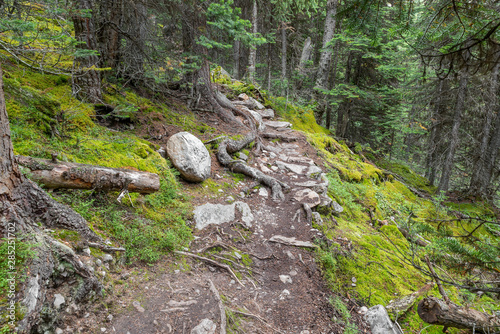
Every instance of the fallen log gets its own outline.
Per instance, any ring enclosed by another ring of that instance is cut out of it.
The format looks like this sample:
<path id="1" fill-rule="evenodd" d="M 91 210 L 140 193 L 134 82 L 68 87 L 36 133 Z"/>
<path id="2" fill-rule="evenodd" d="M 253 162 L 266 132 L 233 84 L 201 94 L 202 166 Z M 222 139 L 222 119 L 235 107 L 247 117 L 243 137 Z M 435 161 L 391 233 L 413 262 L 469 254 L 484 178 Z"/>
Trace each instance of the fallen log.
<path id="1" fill-rule="evenodd" d="M 446 302 L 435 297 L 426 297 L 418 305 L 417 311 L 420 317 L 424 322 L 435 325 L 440 325 L 446 327 L 452 327 L 462 329 L 470 329 L 478 333 L 495 333 L 500 331 L 500 318 L 493 315 L 457 305 L 451 302 Z"/>
<path id="2" fill-rule="evenodd" d="M 153 173 L 143 172 L 124 169 L 113 168 L 75 163 L 61 162 L 54 159 L 52 160 L 39 159 L 23 156 L 16 156 L 16 160 L 18 164 L 29 169 L 34 180 L 43 184 L 45 188 L 55 189 L 60 188 L 83 189 L 95 189 L 107 191 L 120 191 L 127 190 L 131 192 L 145 193 L 146 194 L 155 192 L 159 190 L 160 184 L 159 176 Z"/>

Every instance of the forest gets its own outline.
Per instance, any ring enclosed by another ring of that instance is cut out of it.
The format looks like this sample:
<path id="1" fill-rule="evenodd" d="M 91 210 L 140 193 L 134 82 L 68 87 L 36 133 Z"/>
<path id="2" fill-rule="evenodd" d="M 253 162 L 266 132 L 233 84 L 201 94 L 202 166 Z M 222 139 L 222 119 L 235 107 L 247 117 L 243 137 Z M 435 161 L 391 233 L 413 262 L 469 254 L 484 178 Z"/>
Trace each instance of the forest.
<path id="1" fill-rule="evenodd" d="M 500 333 L 500 1 L 493 0 L 48 0 L 32 1 L 0 0 L 0 333 L 445 333 Z"/>

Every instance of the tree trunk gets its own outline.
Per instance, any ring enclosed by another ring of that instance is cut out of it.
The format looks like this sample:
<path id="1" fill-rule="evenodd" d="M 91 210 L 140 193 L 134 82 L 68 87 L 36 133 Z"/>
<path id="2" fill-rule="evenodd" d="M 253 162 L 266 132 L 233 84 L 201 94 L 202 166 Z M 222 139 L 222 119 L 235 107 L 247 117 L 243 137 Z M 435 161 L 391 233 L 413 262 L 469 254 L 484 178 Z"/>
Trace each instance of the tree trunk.
<path id="1" fill-rule="evenodd" d="M 500 318 L 492 315 L 468 308 L 462 307 L 451 302 L 447 303 L 435 297 L 428 297 L 419 302 L 417 310 L 421 319 L 427 323 L 435 325 L 441 325 L 445 327 L 451 327 L 463 329 L 470 329 L 478 333 L 496 333 L 500 328 Z"/>
<path id="2" fill-rule="evenodd" d="M 249 63 L 248 68 L 248 77 L 249 81 L 253 83 L 255 82 L 256 62 L 257 50 L 256 45 L 251 45 L 250 47 L 248 63 Z M 252 19 L 252 33 L 253 33 L 255 37 L 258 31 L 257 26 L 257 13 L 258 15 L 257 6 L 257 1 L 253 0 Z"/>
<path id="3" fill-rule="evenodd" d="M 54 269 L 62 265 L 67 266 L 73 269 L 67 277 L 62 279 L 65 284 L 74 285 L 68 289 L 76 303 L 91 299 L 102 290 L 102 286 L 89 268 L 85 266 L 71 248 L 59 242 L 43 231 L 45 227 L 67 229 L 77 232 L 83 240 L 101 242 L 101 238 L 87 226 L 87 222 L 78 214 L 68 207 L 57 202 L 31 181 L 23 178 L 14 159 L 13 150 L 3 91 L 2 69 L 0 65 L 0 238 L 6 238 L 10 244 L 14 245 L 20 240 L 32 244 L 37 255 L 26 262 L 24 268 L 17 268 L 18 272 L 16 278 L 16 290 L 9 294 L 8 304 L 17 304 L 18 311 L 23 313 L 24 317 L 16 323 L 16 333 L 26 334 L 35 332 L 37 327 L 42 323 L 47 321 L 56 322 L 57 318 L 52 319 L 40 318 L 40 312 L 44 309 L 51 310 L 53 300 L 47 297 L 54 293 L 48 291 L 56 285 L 53 281 L 58 275 Z M 10 320 L 15 323 L 15 316 Z M 26 278 L 22 277 L 25 273 Z"/>
<path id="4" fill-rule="evenodd" d="M 105 0 L 100 2 L 100 8 L 99 25 L 100 29 L 99 38 L 99 42 L 101 65 L 103 68 L 110 67 L 116 69 L 120 58 L 121 36 L 119 32 L 120 23 L 123 17 L 122 0 Z"/>
<path id="5" fill-rule="evenodd" d="M 240 42 L 239 40 L 235 40 L 234 42 L 233 51 L 233 60 L 234 64 L 233 75 L 235 79 L 239 79 L 240 74 Z"/>
<path id="6" fill-rule="evenodd" d="M 438 144 L 441 138 L 442 131 L 442 122 L 443 114 L 445 111 L 445 106 L 443 94 L 448 91 L 446 79 L 441 79 L 438 84 L 437 91 L 437 95 L 434 108 L 431 115 L 431 125 L 430 127 L 431 131 L 428 143 L 426 162 L 426 172 L 425 176 L 428 178 L 431 185 L 435 185 L 436 174 L 438 166 L 438 150 L 439 146 Z"/>
<path id="7" fill-rule="evenodd" d="M 281 77 L 283 81 L 283 88 L 282 95 L 284 96 L 286 93 L 286 89 L 285 85 L 287 78 L 287 43 L 286 28 L 287 26 L 285 22 L 282 22 L 281 33 L 282 52 L 281 57 L 282 62 L 281 67 Z"/>
<path id="8" fill-rule="evenodd" d="M 12 189 L 13 189 L 21 183 L 21 174 L 17 166 L 14 161 L 14 157 L 9 124 L 3 89 L 3 73 L 0 63 L 0 158 L 0 196 L 5 195 L 9 195 Z"/>
<path id="9" fill-rule="evenodd" d="M 487 195 L 487 190 L 491 180 L 492 171 L 498 150 L 498 139 L 496 139 L 500 134 L 500 122 L 498 114 L 500 110 L 500 103 L 497 95 L 499 86 L 500 63 L 493 68 L 492 80 L 488 97 L 486 98 L 489 100 L 486 106 L 486 118 L 483 126 L 483 130 L 481 136 L 481 142 L 477 158 L 473 168 L 473 173 L 469 188 L 469 193 L 474 195 L 481 196 Z M 493 118 L 496 112 L 496 124 L 495 129 L 490 142 L 490 136 Z"/>
<path id="10" fill-rule="evenodd" d="M 311 57 L 311 54 L 314 48 L 314 46 L 310 37 L 307 37 L 304 43 L 299 63 L 296 69 L 299 73 L 299 74 L 303 75 L 306 73 L 304 73 L 307 63 Z"/>
<path id="11" fill-rule="evenodd" d="M 466 72 L 460 78 L 456 101 L 454 117 L 453 118 L 453 124 L 450 137 L 450 141 L 448 147 L 448 152 L 446 158 L 444 162 L 443 169 L 440 181 L 438 188 L 439 191 L 447 191 L 449 187 L 449 182 L 451 175 L 453 167 L 455 152 L 458 146 L 459 142 L 459 131 L 461 123 L 462 116 L 464 109 L 466 91 L 468 80 L 468 73 Z"/>
<path id="12" fill-rule="evenodd" d="M 157 174 L 124 169 L 112 168 L 75 163 L 61 162 L 53 162 L 53 161 L 22 156 L 17 156 L 16 160 L 19 165 L 26 167 L 30 170 L 34 180 L 43 184 L 45 188 L 95 189 L 107 191 L 121 191 L 126 190 L 146 194 L 158 191 L 160 186 L 160 180 Z"/>
<path id="13" fill-rule="evenodd" d="M 324 31 L 322 47 L 319 63 L 317 75 L 315 84 L 315 88 L 327 89 L 327 85 L 329 68 L 332 53 L 331 48 L 327 45 L 333 38 L 336 23 L 336 19 L 335 17 L 337 12 L 338 0 L 328 0 L 327 5 L 327 10 L 324 27 Z"/>
<path id="14" fill-rule="evenodd" d="M 342 102 L 338 110 L 337 121 L 336 136 L 340 138 L 345 138 L 347 131 L 348 122 L 350 117 L 350 101 L 346 100 Z M 353 53 L 351 50 L 348 54 L 345 75 L 345 83 L 350 85 L 351 81 L 351 73 Z"/>
<path id="15" fill-rule="evenodd" d="M 94 17 L 89 17 L 87 11 L 93 12 L 94 5 L 92 0 L 75 0 L 76 8 L 81 12 L 73 15 L 72 20 L 74 24 L 75 37 L 78 42 L 77 48 L 82 53 L 88 54 L 75 57 L 74 64 L 75 72 L 72 77 L 73 88 L 72 88 L 74 96 L 83 101 L 90 103 L 102 103 L 102 96 L 100 72 L 94 68 L 99 67 L 99 58 L 95 53 L 98 49 Z"/>

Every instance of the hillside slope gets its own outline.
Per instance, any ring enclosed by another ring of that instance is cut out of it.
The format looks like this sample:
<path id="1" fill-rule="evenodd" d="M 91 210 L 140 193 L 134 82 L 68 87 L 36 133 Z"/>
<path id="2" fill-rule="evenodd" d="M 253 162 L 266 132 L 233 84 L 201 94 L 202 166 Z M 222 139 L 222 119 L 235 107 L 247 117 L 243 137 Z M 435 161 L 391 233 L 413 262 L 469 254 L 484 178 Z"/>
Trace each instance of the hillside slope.
<path id="1" fill-rule="evenodd" d="M 66 296 L 66 308 L 56 309 L 53 305 L 54 297 L 46 299 L 48 317 L 43 318 L 39 331 L 71 328 L 73 332 L 146 332 L 182 332 L 190 330 L 204 318 L 220 323 L 218 293 L 225 308 L 230 332 L 334 332 L 357 333 L 367 329 L 360 314 L 362 306 L 384 305 L 420 289 L 433 280 L 415 268 L 427 269 L 422 261 L 426 254 L 452 283 L 467 278 L 473 281 L 478 276 L 493 282 L 498 259 L 474 242 L 448 237 L 470 233 L 485 245 L 498 245 L 499 226 L 488 222 L 479 226 L 472 220 L 453 221 L 458 217 L 475 217 L 496 222 L 496 211 L 485 203 L 451 202 L 432 194 L 433 190 L 424 179 L 403 165 L 377 159 L 373 154 L 337 141 L 315 122 L 311 108 L 287 103 L 285 99 L 258 94 L 255 87 L 220 76 L 215 78 L 219 89 L 233 98 L 243 93 L 253 96 L 276 112 L 276 117 L 291 123 L 293 129 L 286 134 L 295 137 L 296 142 L 265 141 L 267 151 L 253 155 L 251 146 L 246 149 L 250 164 L 269 172 L 291 187 L 284 202 L 276 203 L 266 196 L 266 191 L 252 180 L 223 168 L 215 158 L 216 142 L 209 145 L 212 156 L 212 178 L 200 184 L 185 183 L 171 164 L 156 151 L 176 132 L 189 131 L 203 140 L 210 140 L 221 135 L 239 136 L 209 112 L 192 112 L 180 97 L 150 99 L 114 84 L 106 84 L 105 102 L 114 108 L 112 114 L 73 99 L 67 77 L 38 74 L 11 64 L 4 64 L 5 88 L 15 154 L 47 158 L 56 151 L 60 160 L 134 169 L 158 173 L 161 178 L 161 191 L 148 196 L 133 194 L 121 203 L 116 201 L 118 193 L 59 190 L 50 191 L 54 198 L 71 206 L 88 221 L 92 229 L 114 246 L 124 247 L 127 251 L 113 253 L 111 262 L 101 250 L 85 247 L 74 233 L 58 229 L 45 231 L 76 250 L 84 263 L 92 267 L 104 284 L 106 292 L 91 305 L 74 305 L 71 300 L 71 292 L 75 283 L 65 278 L 69 268 L 56 271 L 52 293 Z M 252 226 L 246 226 L 239 215 L 223 225 L 198 231 L 194 227 L 193 209 L 207 203 L 230 206 L 237 201 L 247 203 L 253 216 Z M 311 226 L 300 202 L 293 199 L 300 190 L 327 184 L 326 195 L 338 204 L 337 209 L 319 207 Z M 454 302 L 491 313 L 498 310 L 498 294 L 466 292 L 448 284 L 444 288 Z M 415 304 L 406 313 L 393 315 L 406 333 L 440 333 L 442 328 L 427 325 L 418 318 Z M 306 249 L 269 242 L 276 234 L 315 244 Z M 235 278 L 223 267 L 171 253 L 180 250 L 203 256 L 233 269 Z M 19 278 L 26 277 L 21 268 L 35 255 L 27 251 L 18 253 Z M 400 231 L 409 231 L 409 237 L 429 241 L 424 248 L 411 243 Z M 0 272 L 0 285 L 7 286 L 5 272 Z M 478 259 L 491 265 L 484 267 L 473 265 Z M 282 163 L 300 166 L 296 172 Z M 216 285 L 217 293 L 207 285 L 210 280 Z M 436 286 L 428 294 L 440 295 Z M 320 167 L 308 175 L 311 166 Z M 467 267 L 456 267 L 466 262 L 472 264 Z M 314 181 L 308 186 L 299 185 Z"/>

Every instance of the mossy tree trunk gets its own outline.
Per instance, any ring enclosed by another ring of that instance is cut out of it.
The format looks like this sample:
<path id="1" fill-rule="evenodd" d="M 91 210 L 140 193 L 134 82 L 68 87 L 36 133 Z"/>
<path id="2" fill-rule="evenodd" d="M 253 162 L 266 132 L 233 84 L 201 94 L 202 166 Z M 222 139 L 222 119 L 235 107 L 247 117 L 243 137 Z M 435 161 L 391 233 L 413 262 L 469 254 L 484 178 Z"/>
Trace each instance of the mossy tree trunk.
<path id="1" fill-rule="evenodd" d="M 25 281 L 21 282 L 21 273 L 16 273 L 16 282 L 17 288 L 13 298 L 9 301 L 23 308 L 24 318 L 18 321 L 16 329 L 11 328 L 17 333 L 33 333 L 35 327 L 41 325 L 40 312 L 44 309 L 51 309 L 53 301 L 48 298 L 50 288 L 55 285 L 51 282 L 55 277 L 55 268 L 58 263 L 66 263 L 74 269 L 74 276 L 69 274 L 66 280 L 67 284 L 76 277 L 83 283 L 73 289 L 73 297 L 77 303 L 93 296 L 101 291 L 101 285 L 89 268 L 82 263 L 72 249 L 56 240 L 49 234 L 45 232 L 45 228 L 62 228 L 77 232 L 83 240 L 101 242 L 100 238 L 87 226 L 87 222 L 78 214 L 66 206 L 59 203 L 54 200 L 33 182 L 23 177 L 14 159 L 13 147 L 11 141 L 9 124 L 3 90 L 2 70 L 0 65 L 0 238 L 7 238 L 10 245 L 15 245 L 22 236 L 23 241 L 34 245 L 36 256 L 31 259 L 24 265 L 26 277 Z M 47 330 L 52 332 L 56 329 L 49 326 Z"/>

